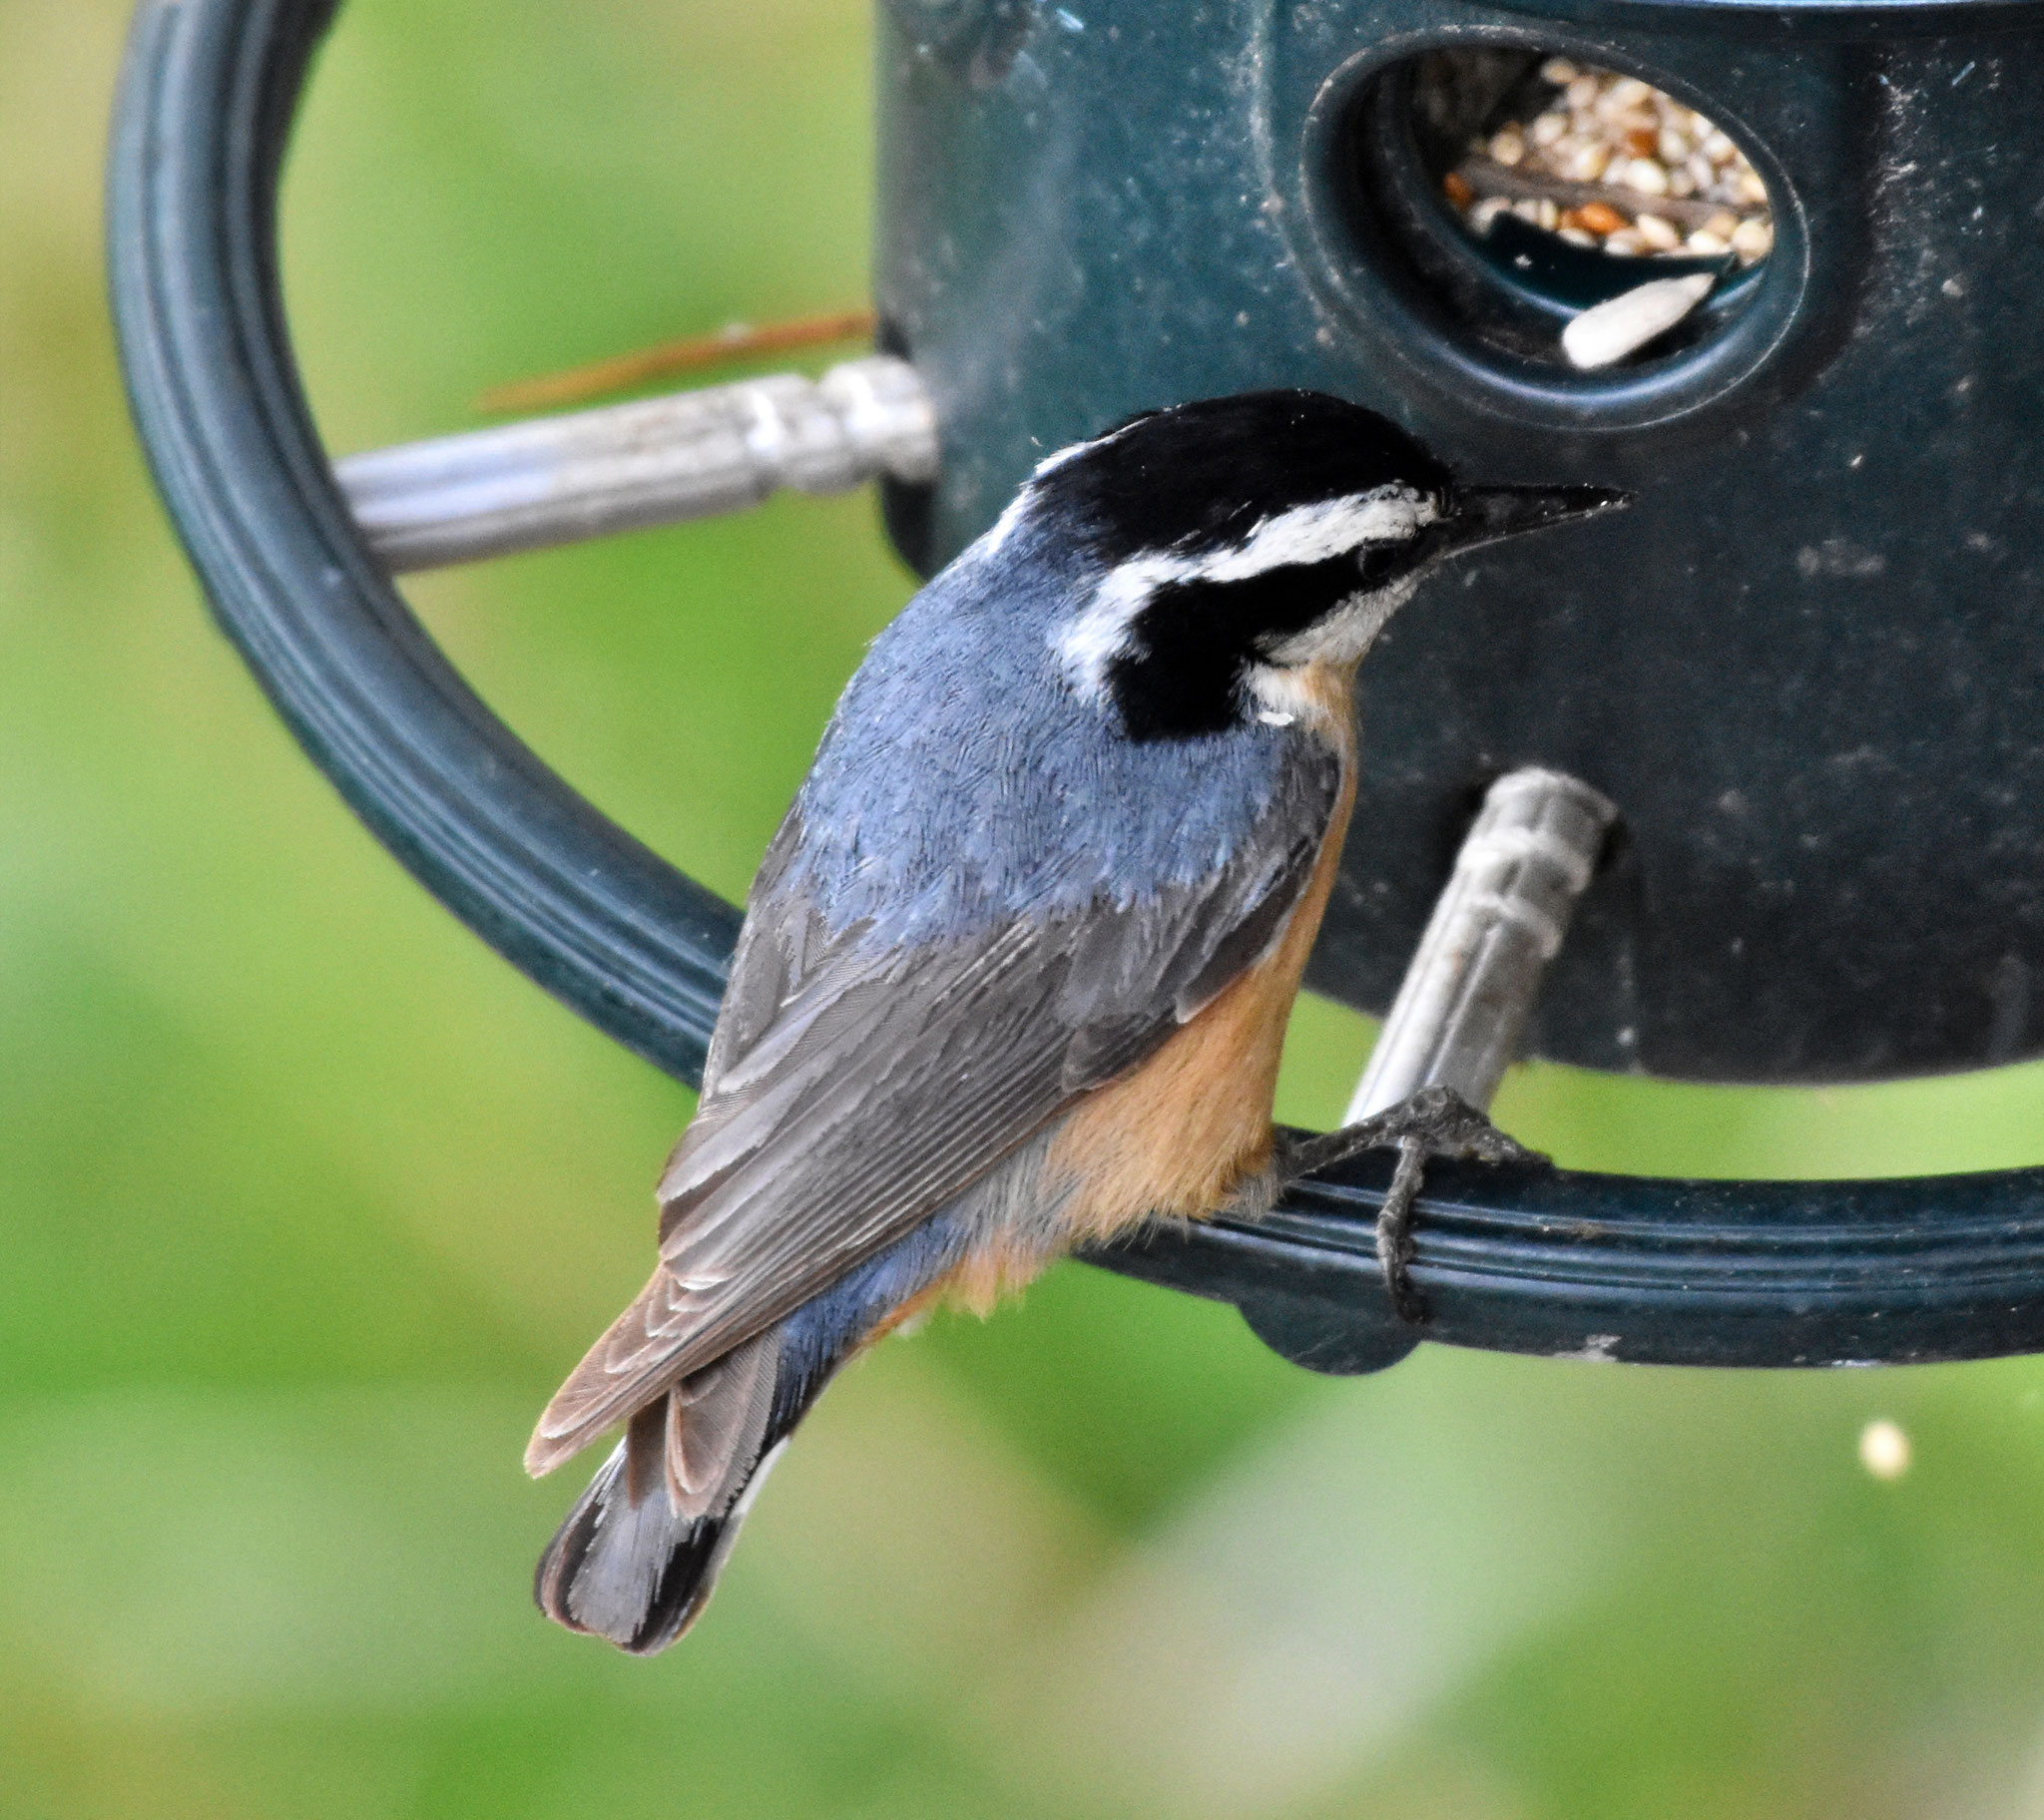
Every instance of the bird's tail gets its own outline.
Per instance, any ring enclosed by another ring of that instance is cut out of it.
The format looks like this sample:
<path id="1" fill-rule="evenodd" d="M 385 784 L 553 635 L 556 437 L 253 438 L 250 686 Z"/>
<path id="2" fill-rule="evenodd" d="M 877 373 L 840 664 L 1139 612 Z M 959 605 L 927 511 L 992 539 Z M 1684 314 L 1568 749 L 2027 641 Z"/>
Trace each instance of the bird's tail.
<path id="1" fill-rule="evenodd" d="M 543 1611 L 571 1629 L 602 1635 L 634 1654 L 657 1652 L 682 1635 L 704 1608 L 745 1514 L 785 1440 L 819 1385 L 789 1386 L 798 1396 L 776 1395 L 780 1373 L 780 1335 L 771 1329 L 668 1390 L 632 1417 L 625 1436 L 566 1519 L 539 1563 L 534 1593 Z"/>

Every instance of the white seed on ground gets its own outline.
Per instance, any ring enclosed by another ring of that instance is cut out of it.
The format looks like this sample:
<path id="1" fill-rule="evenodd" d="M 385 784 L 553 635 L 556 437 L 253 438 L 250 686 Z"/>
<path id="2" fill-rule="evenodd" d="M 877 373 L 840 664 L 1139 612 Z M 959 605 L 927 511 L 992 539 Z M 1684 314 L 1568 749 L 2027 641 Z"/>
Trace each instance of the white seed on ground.
<path id="1" fill-rule="evenodd" d="M 1674 127 L 1665 125 L 1660 129 L 1657 148 L 1661 161 L 1666 165 L 1673 166 L 1685 163 L 1691 155 L 1692 147 L 1687 136 Z"/>
<path id="2" fill-rule="evenodd" d="M 1575 81 L 1580 73 L 1577 66 L 1563 57 L 1551 57 L 1542 64 L 1540 71 L 1542 79 L 1557 86 L 1565 86 Z"/>
<path id="3" fill-rule="evenodd" d="M 1565 355 L 1578 370 L 1595 370 L 1619 362 L 1675 326 L 1698 306 L 1716 282 L 1716 273 L 1700 272 L 1678 277 L 1651 280 L 1581 312 L 1562 330 L 1561 342 Z"/>
<path id="4" fill-rule="evenodd" d="M 1730 250 L 1729 241 L 1705 229 L 1700 229 L 1690 234 L 1685 244 L 1690 252 L 1705 256 L 1719 256 Z"/>
<path id="5" fill-rule="evenodd" d="M 1526 198 L 1514 202 L 1511 206 L 1511 213 L 1530 225 L 1539 226 L 1539 204 L 1536 199 Z"/>
<path id="6" fill-rule="evenodd" d="M 1709 218 L 1704 226 L 1704 230 L 1729 243 L 1732 236 L 1740 228 L 1740 219 L 1730 211 L 1720 211 Z"/>
<path id="7" fill-rule="evenodd" d="M 1694 195 L 1697 187 L 1693 178 L 1685 167 L 1679 166 L 1669 172 L 1668 183 L 1669 194 L 1677 198 L 1687 198 Z"/>
<path id="8" fill-rule="evenodd" d="M 1569 124 L 1566 116 L 1558 112 L 1550 111 L 1541 115 L 1533 122 L 1528 134 L 1533 146 L 1545 148 L 1553 146 L 1567 134 Z"/>
<path id="9" fill-rule="evenodd" d="M 1634 225 L 1636 230 L 1649 248 L 1656 251 L 1671 251 L 1681 244 L 1682 235 L 1673 223 L 1665 218 L 1649 213 L 1643 213 L 1636 218 Z"/>
<path id="10" fill-rule="evenodd" d="M 1568 105 L 1572 111 L 1581 112 L 1591 109 L 1598 100 L 1602 91 L 1602 84 L 1596 76 L 1586 74 L 1579 76 L 1568 84 L 1565 97 Z"/>
<path id="11" fill-rule="evenodd" d="M 1558 237 L 1570 244 L 1587 248 L 1596 248 L 1600 243 L 1595 234 L 1584 228 L 1570 227 L 1558 228 Z"/>
<path id="12" fill-rule="evenodd" d="M 1613 86 L 1609 92 L 1610 103 L 1615 109 L 1630 110 L 1650 104 L 1656 99 L 1656 91 L 1647 83 L 1637 78 L 1623 78 Z"/>
<path id="13" fill-rule="evenodd" d="M 1511 212 L 1510 200 L 1499 195 L 1481 198 L 1472 208 L 1468 218 L 1471 228 L 1479 234 L 1487 233 L 1499 215 Z"/>
<path id="14" fill-rule="evenodd" d="M 1858 1455 L 1863 1468 L 1876 1479 L 1892 1481 L 1906 1473 L 1911 1463 L 1912 1450 L 1908 1437 L 1898 1424 L 1888 1419 L 1876 1419 L 1866 1424 L 1859 1438 Z"/>
<path id="15" fill-rule="evenodd" d="M 1524 137 L 1516 127 L 1503 128 L 1491 138 L 1488 148 L 1489 155 L 1495 162 L 1508 167 L 1515 166 L 1522 162 L 1525 156 L 1526 148 Z"/>
<path id="16" fill-rule="evenodd" d="M 1703 136 L 1701 149 L 1706 157 L 1715 165 L 1724 165 L 1733 162 L 1737 156 L 1737 148 L 1731 138 L 1720 130 L 1714 129 Z"/>
<path id="17" fill-rule="evenodd" d="M 1756 173 L 1749 169 L 1740 173 L 1736 185 L 1736 193 L 1741 201 L 1750 205 L 1758 206 L 1768 203 L 1768 194 L 1765 184 Z"/>
<path id="18" fill-rule="evenodd" d="M 1604 241 L 1604 251 L 1617 256 L 1634 256 L 1646 252 L 1646 243 L 1635 228 L 1627 228 L 1607 235 Z"/>

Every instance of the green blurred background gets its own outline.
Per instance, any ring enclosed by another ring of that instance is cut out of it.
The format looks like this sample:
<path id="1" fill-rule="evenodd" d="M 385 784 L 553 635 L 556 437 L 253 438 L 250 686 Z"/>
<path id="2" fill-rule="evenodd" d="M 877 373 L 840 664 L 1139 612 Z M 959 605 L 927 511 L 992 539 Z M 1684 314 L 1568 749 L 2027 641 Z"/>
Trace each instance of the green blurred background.
<path id="1" fill-rule="evenodd" d="M 828 1396 L 761 1505 L 709 1618 L 670 1655 L 636 1662 L 546 1626 L 527 1601 L 529 1567 L 575 1487 L 526 1482 L 517 1461 L 532 1414 L 647 1266 L 653 1177 L 690 1102 L 486 954 L 378 851 L 294 750 L 205 616 L 134 451 L 108 341 L 98 240 L 101 146 L 126 9 L 115 0 L 0 0 L 0 1817 L 139 1816 L 2044 1816 L 2044 1364 L 1786 1376 L 1691 1374 L 1421 1352 L 1380 1380 L 1319 1380 L 1268 1356 L 1232 1314 L 1065 1265 L 1018 1307 L 885 1346 Z M 868 21 L 857 0 L 353 1 L 317 73 L 286 193 L 287 287 L 312 397 L 337 452 L 464 425 L 482 386 L 724 323 L 842 305 L 865 293 Z M 741 892 L 845 675 L 910 587 L 858 498 L 779 502 L 750 516 L 423 580 L 409 592 L 468 675 L 567 776 L 665 853 L 731 895 Z M 1500 1119 L 1573 1165 L 1724 1174 L 1877 1172 L 2044 1162 L 2044 1071 L 1816 1095 L 1697 1091 L 1531 1068 L 1508 1084 Z M 1309 1003 L 1295 1028 L 1279 1112 L 1330 1123 L 1368 1047 L 1362 1020 Z M 1877 1415 L 1906 1427 L 1914 1467 L 1884 1484 L 1857 1465 L 1858 1434 Z"/>

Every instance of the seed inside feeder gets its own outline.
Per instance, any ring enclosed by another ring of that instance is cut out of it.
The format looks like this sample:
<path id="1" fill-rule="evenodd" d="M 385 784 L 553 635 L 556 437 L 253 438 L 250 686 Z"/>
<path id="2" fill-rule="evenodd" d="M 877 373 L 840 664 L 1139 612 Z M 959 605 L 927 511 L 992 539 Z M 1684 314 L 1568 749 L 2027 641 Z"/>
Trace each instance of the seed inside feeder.
<path id="1" fill-rule="evenodd" d="M 1734 141 L 1711 120 L 1641 80 L 1552 56 L 1529 79 L 1514 83 L 1464 145 L 1463 157 L 1442 177 L 1443 191 L 1452 208 L 1480 234 L 1506 209 L 1534 223 L 1561 232 L 1571 242 L 1626 256 L 1722 257 L 1730 251 L 1742 266 L 1755 264 L 1772 249 L 1774 233 L 1766 186 Z M 1433 72 L 1420 80 L 1467 91 L 1468 75 L 1450 67 L 1455 53 L 1428 58 Z"/>
<path id="2" fill-rule="evenodd" d="M 1669 331 L 1701 303 L 1716 281 L 1713 273 L 1706 271 L 1650 280 L 1581 312 L 1562 330 L 1561 345 L 1571 364 L 1582 370 L 1593 370 L 1616 364 Z"/>

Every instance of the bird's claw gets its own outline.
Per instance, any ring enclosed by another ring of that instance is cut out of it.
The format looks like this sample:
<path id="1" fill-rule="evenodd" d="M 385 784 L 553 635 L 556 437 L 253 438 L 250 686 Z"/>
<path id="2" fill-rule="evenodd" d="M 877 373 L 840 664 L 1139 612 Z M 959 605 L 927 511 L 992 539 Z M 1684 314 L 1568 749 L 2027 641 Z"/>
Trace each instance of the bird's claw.
<path id="1" fill-rule="evenodd" d="M 1376 1221 L 1375 1245 L 1388 1293 L 1401 1320 L 1416 1324 L 1427 1319 L 1426 1305 L 1410 1281 L 1409 1268 L 1413 1252 L 1410 1229 L 1427 1159 L 1434 1156 L 1498 1163 L 1544 1163 L 1549 1159 L 1512 1139 L 1449 1087 L 1427 1087 L 1379 1115 L 1331 1133 L 1292 1141 L 1283 1160 L 1286 1179 L 1297 1179 L 1368 1149 L 1395 1147 L 1399 1158 Z"/>
<path id="2" fill-rule="evenodd" d="M 1294 1140 L 1285 1154 L 1286 1174 L 1293 1178 L 1320 1170 L 1370 1148 L 1402 1147 L 1407 1140 L 1418 1142 L 1428 1155 L 1493 1162 L 1539 1163 L 1549 1159 L 1508 1137 L 1450 1087 L 1425 1087 L 1396 1106 L 1359 1123 L 1328 1133 Z"/>

